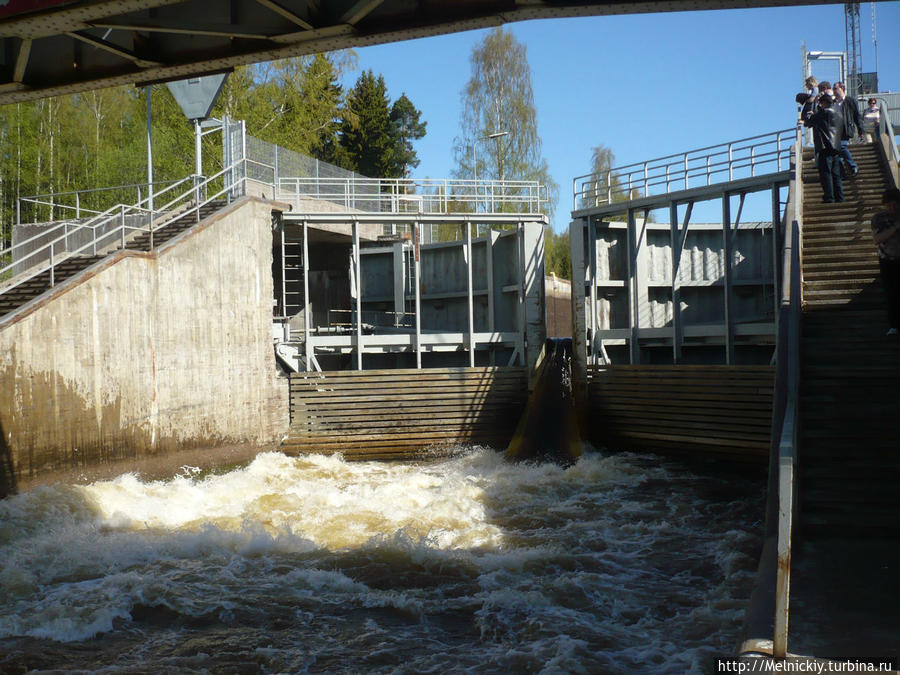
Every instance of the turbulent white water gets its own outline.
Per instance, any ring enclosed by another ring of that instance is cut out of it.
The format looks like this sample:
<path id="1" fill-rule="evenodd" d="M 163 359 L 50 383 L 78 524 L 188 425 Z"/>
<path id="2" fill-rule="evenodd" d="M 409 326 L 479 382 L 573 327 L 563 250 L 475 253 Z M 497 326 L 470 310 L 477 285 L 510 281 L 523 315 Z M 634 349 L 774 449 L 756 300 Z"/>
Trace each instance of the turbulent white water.
<path id="1" fill-rule="evenodd" d="M 758 554 L 762 500 L 762 480 L 700 474 L 650 456 L 588 453 L 573 466 L 510 464 L 493 450 L 476 448 L 462 456 L 432 464 L 348 463 L 337 457 L 262 454 L 246 467 L 220 475 L 199 475 L 190 469 L 168 482 L 143 482 L 132 474 L 86 486 L 45 486 L 0 503 L 0 671 L 63 668 L 132 672 L 148 667 L 169 672 L 534 672 L 563 673 L 702 672 L 735 648 Z"/>

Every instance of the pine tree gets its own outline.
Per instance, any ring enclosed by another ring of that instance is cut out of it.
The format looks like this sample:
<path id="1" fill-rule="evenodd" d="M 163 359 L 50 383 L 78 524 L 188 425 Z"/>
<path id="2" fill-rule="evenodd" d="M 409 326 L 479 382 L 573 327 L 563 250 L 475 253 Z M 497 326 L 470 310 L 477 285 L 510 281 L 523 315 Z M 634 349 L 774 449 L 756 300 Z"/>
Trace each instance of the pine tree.
<path id="1" fill-rule="evenodd" d="M 341 128 L 339 144 L 344 154 L 345 167 L 371 177 L 398 177 L 396 150 L 390 116 L 389 100 L 383 75 L 376 76 L 369 70 L 361 74 L 354 87 L 349 94 Z"/>
<path id="2" fill-rule="evenodd" d="M 427 122 L 420 121 L 421 113 L 404 93 L 394 103 L 391 109 L 390 117 L 395 138 L 396 154 L 395 161 L 401 177 L 408 177 L 409 167 L 417 167 L 421 162 L 412 146 L 412 142 L 425 137 Z"/>

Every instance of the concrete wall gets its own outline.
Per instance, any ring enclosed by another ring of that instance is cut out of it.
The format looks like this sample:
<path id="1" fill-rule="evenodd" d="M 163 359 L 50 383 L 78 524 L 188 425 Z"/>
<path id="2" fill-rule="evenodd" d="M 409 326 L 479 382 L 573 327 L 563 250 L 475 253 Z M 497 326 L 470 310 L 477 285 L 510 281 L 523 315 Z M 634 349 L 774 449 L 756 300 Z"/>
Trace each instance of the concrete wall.
<path id="1" fill-rule="evenodd" d="M 272 204 L 253 198 L 243 198 L 152 253 L 118 252 L 92 271 L 59 286 L 54 294 L 0 326 L 0 420 L 16 475 L 20 478 L 127 457 L 138 458 L 189 447 L 271 443 L 280 439 L 288 427 L 288 386 L 277 374 L 271 336 L 272 306 Z"/>

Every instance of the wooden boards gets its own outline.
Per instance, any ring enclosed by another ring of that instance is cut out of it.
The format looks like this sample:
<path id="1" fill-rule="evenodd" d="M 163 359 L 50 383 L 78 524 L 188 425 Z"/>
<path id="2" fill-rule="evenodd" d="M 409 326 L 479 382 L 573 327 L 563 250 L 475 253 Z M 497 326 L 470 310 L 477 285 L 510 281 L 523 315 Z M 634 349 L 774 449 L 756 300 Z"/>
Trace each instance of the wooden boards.
<path id="1" fill-rule="evenodd" d="M 459 444 L 482 444 L 505 449 L 524 408 L 528 392 L 527 368 L 523 367 L 478 367 L 314 372 L 291 374 L 291 430 L 282 445 L 284 451 L 302 453 L 342 453 L 346 459 L 407 459 L 446 454 Z"/>
<path id="2" fill-rule="evenodd" d="M 696 457 L 718 457 L 761 462 L 768 456 L 775 371 L 771 366 L 643 365 L 612 365 L 588 367 L 589 435 L 594 442 L 614 450 L 628 449 L 681 454 Z"/>

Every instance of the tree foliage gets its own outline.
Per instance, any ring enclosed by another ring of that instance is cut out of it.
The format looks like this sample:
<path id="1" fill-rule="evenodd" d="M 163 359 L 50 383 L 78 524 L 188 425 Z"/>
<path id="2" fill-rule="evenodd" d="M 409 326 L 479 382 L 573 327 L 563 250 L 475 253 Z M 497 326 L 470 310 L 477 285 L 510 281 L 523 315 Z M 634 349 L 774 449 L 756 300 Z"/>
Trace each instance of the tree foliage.
<path id="1" fill-rule="evenodd" d="M 348 94 L 341 124 L 337 150 L 334 155 L 335 163 L 371 177 L 406 177 L 410 166 L 414 167 L 420 164 L 411 142 L 424 136 L 426 123 L 420 121 L 421 113 L 404 94 L 391 105 L 383 75 L 377 76 L 370 70 L 361 74 L 354 87 Z"/>
<path id="2" fill-rule="evenodd" d="M 544 233 L 545 261 L 545 270 L 547 274 L 554 274 L 558 277 L 564 279 L 571 279 L 571 264 L 570 239 L 568 231 L 560 235 L 555 233 L 549 226 Z"/>
<path id="3" fill-rule="evenodd" d="M 525 45 L 519 43 L 511 32 L 499 27 L 489 32 L 474 48 L 470 58 L 471 76 L 462 94 L 462 111 L 459 136 L 455 139 L 454 150 L 457 177 L 467 179 L 536 180 L 547 186 L 550 196 L 547 212 L 552 213 L 557 198 L 558 188 L 542 155 L 542 145 L 538 130 L 530 68 Z"/>
<path id="4" fill-rule="evenodd" d="M 395 101 L 391 109 L 390 118 L 392 125 L 392 130 L 395 140 L 394 144 L 396 153 L 395 162 L 401 170 L 400 177 L 408 177 L 410 167 L 417 167 L 420 162 L 411 142 L 425 137 L 427 123 L 421 120 L 421 111 L 417 110 L 404 92 L 400 98 Z"/>
<path id="5" fill-rule="evenodd" d="M 404 94 L 390 107 L 383 78 L 369 71 L 362 76 L 349 97 L 339 82 L 347 71 L 357 68 L 354 51 L 306 56 L 237 68 L 227 79 L 211 115 L 246 120 L 248 134 L 266 141 L 374 176 L 400 176 L 419 163 L 411 144 L 426 133 L 421 114 Z M 142 184 L 147 182 L 147 89 L 124 86 L 0 107 L 0 243 L 8 244 L 18 196 L 53 195 L 53 202 L 71 204 L 71 209 L 28 206 L 23 212 L 23 221 L 57 219 L 74 216 L 75 196 L 58 196 L 80 190 L 78 204 L 84 216 L 88 209 L 102 210 L 120 202 L 137 202 L 136 188 L 98 192 L 83 192 L 100 187 Z M 165 85 L 151 87 L 153 162 L 154 181 L 158 183 L 184 178 L 194 172 L 194 130 Z M 208 176 L 222 169 L 221 134 L 208 134 L 203 137 L 203 171 Z"/>

